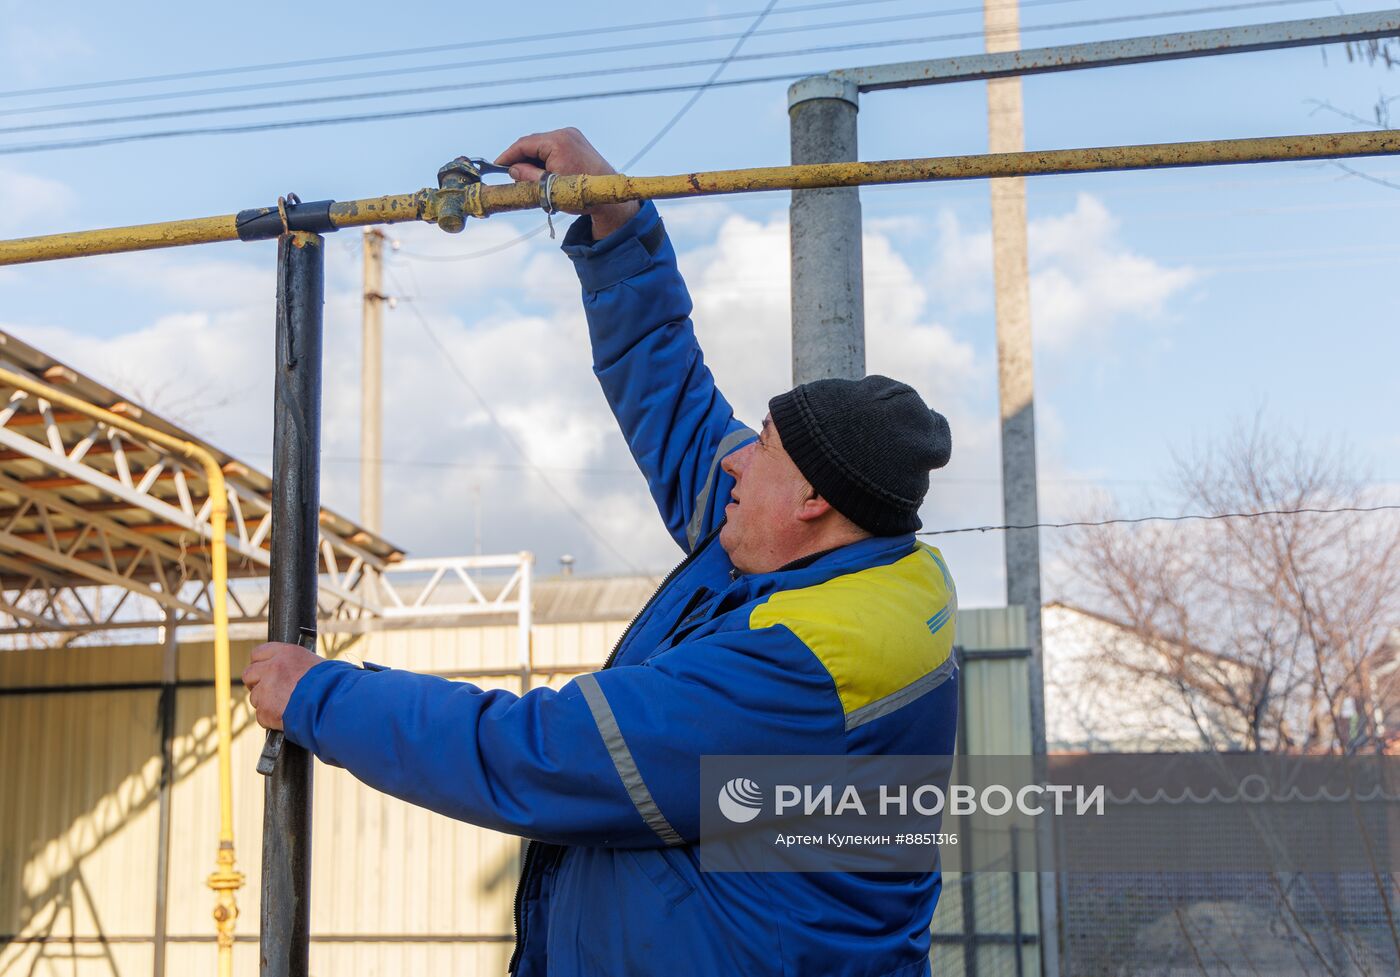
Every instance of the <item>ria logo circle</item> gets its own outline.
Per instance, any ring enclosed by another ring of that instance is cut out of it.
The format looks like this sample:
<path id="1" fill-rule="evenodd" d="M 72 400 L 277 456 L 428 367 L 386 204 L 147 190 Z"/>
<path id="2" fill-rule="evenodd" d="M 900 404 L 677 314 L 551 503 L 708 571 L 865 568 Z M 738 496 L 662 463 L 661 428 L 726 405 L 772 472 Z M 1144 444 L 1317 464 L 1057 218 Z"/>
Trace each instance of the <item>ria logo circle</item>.
<path id="1" fill-rule="evenodd" d="M 718 797 L 718 805 L 721 812 L 730 822 L 743 823 L 751 821 L 761 813 L 763 796 L 761 788 L 753 781 L 745 778 L 734 778 L 723 786 Z"/>

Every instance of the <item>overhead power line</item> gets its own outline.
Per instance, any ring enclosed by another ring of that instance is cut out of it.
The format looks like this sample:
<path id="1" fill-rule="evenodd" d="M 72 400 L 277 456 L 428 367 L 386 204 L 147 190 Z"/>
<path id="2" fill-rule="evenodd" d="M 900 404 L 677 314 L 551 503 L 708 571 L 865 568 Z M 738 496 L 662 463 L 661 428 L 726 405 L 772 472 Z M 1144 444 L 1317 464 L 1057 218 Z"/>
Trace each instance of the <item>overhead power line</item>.
<path id="1" fill-rule="evenodd" d="M 1113 525 L 1127 525 L 1160 522 L 1172 523 L 1190 521 L 1210 521 L 1259 518 L 1274 516 L 1295 516 L 1309 514 L 1375 513 L 1386 511 L 1400 511 L 1400 503 L 1371 506 L 1308 507 L 1208 514 L 1190 514 L 1174 516 L 1155 515 L 1129 518 L 1115 518 L 1093 521 L 1086 520 L 1050 523 L 1038 523 L 1023 525 L 990 525 L 918 532 L 918 536 L 928 536 L 1038 529 L 1057 529 L 1099 527 Z"/>
<path id="2" fill-rule="evenodd" d="M 640 471 L 635 467 L 545 466 L 521 463 L 487 462 L 391 457 L 368 458 L 358 455 L 321 455 L 322 464 L 358 465 L 367 464 L 388 468 L 404 468 L 446 469 L 479 472 L 532 472 L 536 470 L 555 473 L 636 479 Z M 1111 478 L 1043 476 L 1037 479 L 1040 484 L 1079 485 L 1094 487 L 1110 485 L 1158 485 L 1161 479 L 1143 478 Z M 950 476 L 940 473 L 936 479 L 938 485 L 997 485 L 1002 483 L 1002 476 Z M 253 450 L 235 450 L 231 453 L 240 458 L 271 459 L 272 452 Z M 1393 487 L 1400 479 L 1395 478 L 1375 478 L 1364 483 L 1370 486 Z"/>
<path id="3" fill-rule="evenodd" d="M 622 170 L 626 172 L 647 155 L 654 146 L 670 132 L 718 79 L 729 64 L 740 57 L 740 50 L 774 8 L 778 0 L 770 0 L 749 27 L 737 40 L 726 56 L 720 61 L 702 87 L 696 90 L 674 115 L 623 165 Z"/>
<path id="4" fill-rule="evenodd" d="M 586 531 L 633 572 L 640 572 L 637 566 L 601 531 L 575 506 L 573 502 L 534 461 L 521 443 L 500 419 L 446 346 L 439 338 L 429 322 L 416 305 L 409 303 L 408 308 L 413 314 L 432 343 L 441 354 L 445 363 L 473 396 L 494 427 L 520 456 L 544 485 L 556 496 L 564 507 Z M 394 279 L 395 284 L 404 292 L 401 283 Z"/>
<path id="5" fill-rule="evenodd" d="M 548 478 L 543 469 L 535 465 L 524 448 L 505 427 L 432 329 L 426 318 L 414 304 L 409 307 L 430 339 L 443 355 L 453 371 L 474 396 L 491 421 L 546 486 L 553 492 L 584 528 L 634 572 L 641 572 L 629 559 L 574 506 L 567 496 Z M 729 62 L 739 51 L 746 40 L 776 6 L 777 0 L 768 0 L 767 4 L 732 48 L 727 58 L 714 70 L 705 84 L 673 114 L 651 139 L 624 165 L 625 169 L 638 161 L 681 120 L 708 88 L 712 86 Z M 542 226 L 494 249 L 499 251 L 519 243 L 542 231 Z M 390 271 L 391 278 L 398 283 Z"/>
<path id="6" fill-rule="evenodd" d="M 0 117 L 69 109 L 137 103 L 162 100 L 391 77 L 442 71 L 488 68 L 531 62 L 633 52 L 735 39 L 741 44 L 754 34 L 753 30 L 739 33 L 668 39 L 592 48 L 574 48 L 470 61 L 462 61 L 218 88 L 133 96 L 0 110 Z M 149 120 L 219 112 L 282 108 L 341 101 L 438 93 L 504 85 L 535 83 L 640 71 L 677 69 L 726 63 L 734 58 L 732 54 L 721 57 L 579 71 L 509 78 L 476 78 L 462 83 L 309 97 L 227 106 L 202 107 L 107 117 L 93 120 L 44 123 L 1 130 L 7 133 L 104 123 Z M 937 11 L 878 18 L 800 25 L 757 32 L 764 36 L 802 32 L 838 30 L 946 16 L 956 11 Z M 761 60 L 817 54 L 850 49 L 849 43 L 751 55 L 744 60 Z M 906 44 L 966 39 L 983 36 L 981 31 L 898 39 Z M 1054 3 L 1081 2 L 1085 0 L 1046 0 Z M 1271 0 L 1275 2 L 1311 2 L 1315 0 Z"/>
<path id="7" fill-rule="evenodd" d="M 500 108 L 517 108 L 569 102 L 692 91 L 707 86 L 703 82 L 695 83 L 526 98 L 455 106 L 442 106 L 320 118 L 122 134 L 49 143 L 35 143 L 0 147 L 0 155 L 18 155 L 36 152 L 80 148 L 199 135 L 239 134 L 352 123 L 451 115 Z M 730 87 L 793 79 L 800 76 L 790 73 L 717 82 L 708 87 Z"/>
<path id="8" fill-rule="evenodd" d="M 554 81 L 568 81 L 633 73 L 682 70 L 687 68 L 716 66 L 715 73 L 697 91 L 702 92 L 725 67 L 735 60 L 763 60 L 823 53 L 827 48 L 814 48 L 773 52 L 738 57 L 738 50 L 750 36 L 751 32 L 740 33 L 733 49 L 726 56 L 638 65 L 613 66 L 558 73 L 490 79 L 430 86 L 333 94 L 294 99 L 211 106 L 31 124 L 0 128 L 0 134 L 13 134 L 71 128 L 87 128 L 92 126 L 262 110 L 292 108 L 314 105 L 442 93 Z"/>
<path id="9" fill-rule="evenodd" d="M 715 69 L 703 87 L 697 90 L 639 150 L 623 164 L 622 169 L 626 171 L 639 161 L 683 118 L 715 81 L 742 47 L 746 40 L 773 9 L 778 0 L 771 0 L 764 10 L 759 13 L 749 28 Z M 463 254 L 453 254 L 428 257 L 409 254 L 407 257 L 431 261 L 457 261 L 472 260 L 500 253 L 524 242 L 540 234 L 550 225 L 548 221 L 499 245 Z"/>
<path id="10" fill-rule="evenodd" d="M 0 93 L 0 98 L 17 97 L 222 76 L 270 71 L 329 64 L 412 56 L 456 50 L 563 39 L 703 24 L 755 16 L 757 11 L 740 12 L 615 25 L 552 32 L 481 39 L 444 44 L 325 56 L 312 58 L 193 70 L 189 71 L 4 91 Z M 825 9 L 891 3 L 897 0 L 837 0 L 830 2 L 789 7 L 784 13 L 794 13 Z"/>
<path id="11" fill-rule="evenodd" d="M 456 42 L 449 44 L 338 55 L 292 61 L 248 65 L 0 92 L 0 98 L 7 98 L 205 78 L 340 63 L 411 56 L 449 51 L 497 47 L 506 45 L 695 25 L 756 16 L 760 11 L 741 12 L 508 37 Z M 514 63 L 516 58 L 490 62 L 471 62 L 409 67 L 361 74 L 294 79 L 213 89 L 131 96 L 87 102 L 75 102 L 9 111 L 38 111 L 56 108 L 89 107 L 150 99 L 256 90 L 265 88 L 392 75 L 487 64 Z M 735 39 L 741 35 L 701 35 L 672 39 L 661 39 L 618 48 L 575 49 L 524 56 L 518 60 L 626 50 L 655 46 L 702 43 Z M 785 15 L 831 9 L 887 4 L 897 0 L 838 0 L 829 2 L 791 6 L 780 12 Z M 982 13 L 981 5 L 930 12 L 922 16 L 943 17 Z M 1022 8 L 1081 2 L 1086 0 L 1023 0 Z M 846 25 L 840 22 L 774 30 L 765 33 L 786 33 L 796 30 L 817 30 Z"/>
<path id="12" fill-rule="evenodd" d="M 730 87 L 791 80 L 805 76 L 811 71 L 719 81 L 552 95 L 461 105 L 439 106 L 305 119 L 129 133 L 53 142 L 0 146 L 0 155 L 13 155 L 200 135 L 243 134 L 255 132 L 444 115 L 503 108 L 516 108 L 562 103 L 696 90 L 711 87 Z M 1251 2 L 1021 27 L 1022 34 L 1035 30 L 1053 30 L 1263 7 L 1316 2 L 1312 0 L 1255 0 Z M 984 37 L 982 31 L 956 35 L 939 35 L 927 37 L 886 39 L 813 48 L 803 53 L 821 53 L 918 44 L 932 41 Z M 750 55 L 745 57 L 757 60 L 776 55 Z"/>

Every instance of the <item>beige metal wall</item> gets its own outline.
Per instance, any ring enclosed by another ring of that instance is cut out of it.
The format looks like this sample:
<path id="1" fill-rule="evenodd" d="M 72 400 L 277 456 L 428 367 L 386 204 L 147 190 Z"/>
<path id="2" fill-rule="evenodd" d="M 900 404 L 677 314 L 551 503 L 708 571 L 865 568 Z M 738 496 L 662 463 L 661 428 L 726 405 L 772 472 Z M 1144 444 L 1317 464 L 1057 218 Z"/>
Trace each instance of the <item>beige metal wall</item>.
<path id="1" fill-rule="evenodd" d="M 944 873 L 944 888 L 934 920 L 934 973 L 941 977 L 961 977 L 966 974 L 1040 974 L 1039 950 L 1032 944 L 1015 945 L 1009 938 L 1038 934 L 1035 872 Z M 1018 656 L 1027 648 L 1026 616 L 1017 608 L 960 611 L 957 623 L 957 643 L 966 653 L 961 674 L 960 752 L 975 756 L 1021 756 L 1030 753 L 1030 736 L 1027 658 Z M 1000 837 L 963 838 L 959 843 L 977 846 L 979 859 L 1004 858 L 1008 866 L 1012 863 L 1008 839 Z M 1034 866 L 1034 839 L 1027 833 L 1016 845 L 1015 864 Z M 977 937 L 970 950 L 965 946 L 969 931 Z M 937 942 L 940 933 L 948 940 L 961 936 L 961 942 Z M 948 824 L 945 830 L 958 831 L 958 824 Z"/>
<path id="2" fill-rule="evenodd" d="M 0 933 L 21 938 L 0 949 L 0 977 L 142 975 L 151 973 L 155 910 L 159 767 L 158 691 L 153 689 L 55 692 L 0 696 Z M 365 788 L 343 771 L 317 765 L 314 809 L 312 974 L 386 977 L 404 974 L 502 974 L 511 946 L 511 904 L 518 867 L 519 841 L 427 813 Z M 217 821 L 211 688 L 182 688 L 177 695 L 174 746 L 176 780 L 172 795 L 167 974 L 213 973 L 212 896 L 203 883 L 213 866 Z M 346 657 L 436 673 L 497 667 L 511 675 L 477 684 L 520 688 L 514 628 L 493 627 L 387 631 L 360 638 Z M 151 645 L 0 653 L 0 689 L 157 682 L 161 650 Z M 253 769 L 263 738 L 238 697 L 235 719 L 234 780 L 239 868 L 249 876 L 240 896 L 236 973 L 257 974 L 256 936 L 263 782 Z M 966 670 L 970 742 L 1003 751 L 1003 737 L 1025 711 L 1023 661 L 974 662 Z M 626 623 L 537 624 L 532 636 L 536 684 L 562 684 L 570 675 L 549 670 L 601 664 Z M 993 612 L 965 611 L 959 621 L 959 642 L 968 647 L 1014 647 Z M 182 682 L 213 677 L 208 645 L 182 645 L 179 673 Z M 936 928 L 957 929 L 962 919 L 956 880 L 950 878 Z M 234 646 L 236 675 L 251 645 Z"/>
<path id="3" fill-rule="evenodd" d="M 53 693 L 0 696 L 0 935 L 21 937 L 0 951 L 0 976 L 147 974 L 152 970 L 160 761 L 157 690 L 62 691 L 59 687 L 158 682 L 162 650 L 152 645 L 0 653 L 0 689 L 56 687 Z M 502 973 L 510 947 L 511 901 L 518 867 L 519 841 L 442 818 L 364 788 L 344 771 L 317 765 L 314 813 L 312 967 L 317 974 Z M 182 688 L 176 696 L 167 972 L 176 975 L 213 972 L 212 895 L 204 886 L 216 849 L 217 811 L 211 688 Z M 478 683 L 518 689 L 516 631 L 510 626 L 384 632 L 362 637 L 345 654 L 424 672 L 499 668 L 510 675 Z M 235 825 L 240 868 L 249 877 L 241 895 L 235 970 L 248 976 L 257 973 L 256 925 L 263 781 L 253 770 L 263 738 L 239 698 L 234 714 Z M 550 669 L 602 662 L 626 622 L 538 625 L 532 633 L 537 685 L 568 680 Z M 183 645 L 178 676 L 183 681 L 213 678 L 209 645 Z M 234 645 L 235 671 L 241 670 L 251 643 Z"/>
<path id="4" fill-rule="evenodd" d="M 11 945 L 0 951 L 0 974 L 150 973 L 150 938 L 154 917 L 156 809 L 153 800 L 159 772 L 156 691 L 0 698 L 0 931 L 35 936 L 64 937 L 102 932 L 144 935 L 145 941 L 110 945 Z M 7 686 L 88 681 L 91 674 L 80 656 L 64 652 L 44 653 L 52 657 L 0 652 L 0 683 Z M 139 662 L 112 658 L 101 664 L 102 681 L 128 681 L 140 672 Z M 36 965 L 34 958 L 42 952 L 58 959 Z"/>

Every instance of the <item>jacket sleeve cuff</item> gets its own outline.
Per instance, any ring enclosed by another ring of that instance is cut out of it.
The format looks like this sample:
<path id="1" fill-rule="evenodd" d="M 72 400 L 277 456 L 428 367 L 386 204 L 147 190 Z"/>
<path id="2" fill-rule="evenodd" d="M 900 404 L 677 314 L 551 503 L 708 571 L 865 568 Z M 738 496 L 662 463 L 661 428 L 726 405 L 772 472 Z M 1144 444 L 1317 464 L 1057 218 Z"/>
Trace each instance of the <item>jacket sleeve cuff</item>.
<path id="1" fill-rule="evenodd" d="M 294 743 L 316 753 L 315 731 L 321 712 L 339 687 L 367 673 L 348 662 L 329 660 L 317 664 L 305 673 L 297 683 L 283 713 L 284 735 Z"/>
<path id="2" fill-rule="evenodd" d="M 570 227 L 560 248 L 572 259 L 583 289 L 587 292 L 597 292 L 630 278 L 651 267 L 653 258 L 641 238 L 653 230 L 661 219 L 653 201 L 643 201 L 639 211 L 628 222 L 601 241 L 593 241 L 591 217 L 586 215 L 576 220 Z"/>

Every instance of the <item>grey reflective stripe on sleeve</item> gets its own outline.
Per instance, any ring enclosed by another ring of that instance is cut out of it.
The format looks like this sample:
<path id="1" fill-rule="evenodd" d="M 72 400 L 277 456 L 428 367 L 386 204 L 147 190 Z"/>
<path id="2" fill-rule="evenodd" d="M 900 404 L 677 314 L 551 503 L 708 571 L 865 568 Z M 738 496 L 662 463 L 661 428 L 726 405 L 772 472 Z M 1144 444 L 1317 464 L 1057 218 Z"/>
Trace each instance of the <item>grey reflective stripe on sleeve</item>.
<path id="1" fill-rule="evenodd" d="M 594 674 L 584 674 L 576 680 L 583 694 L 615 767 L 635 807 L 647 825 L 669 846 L 683 845 L 684 841 L 661 813 L 639 772 L 634 759 L 624 740 L 614 714 Z"/>
<path id="2" fill-rule="evenodd" d="M 938 667 L 906 686 L 880 699 L 859 708 L 847 715 L 845 727 L 848 731 L 893 712 L 940 686 L 956 671 L 957 663 L 951 650 L 948 659 Z"/>
<path id="3" fill-rule="evenodd" d="M 719 465 L 724 456 L 740 443 L 750 438 L 757 437 L 757 432 L 744 426 L 724 437 L 717 447 L 704 483 L 696 499 L 694 510 L 686 528 L 687 543 L 689 548 L 693 548 L 700 535 L 703 517 L 719 471 Z"/>

